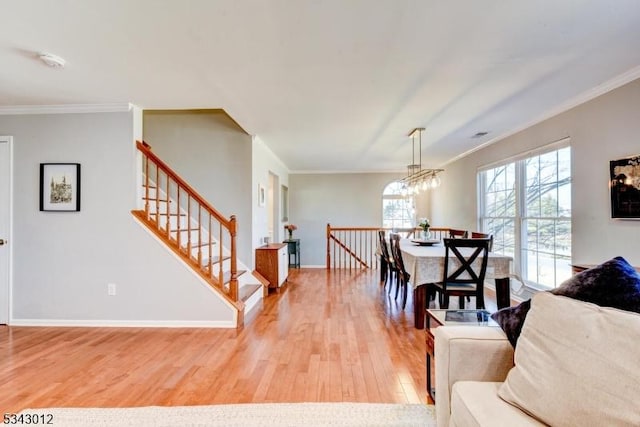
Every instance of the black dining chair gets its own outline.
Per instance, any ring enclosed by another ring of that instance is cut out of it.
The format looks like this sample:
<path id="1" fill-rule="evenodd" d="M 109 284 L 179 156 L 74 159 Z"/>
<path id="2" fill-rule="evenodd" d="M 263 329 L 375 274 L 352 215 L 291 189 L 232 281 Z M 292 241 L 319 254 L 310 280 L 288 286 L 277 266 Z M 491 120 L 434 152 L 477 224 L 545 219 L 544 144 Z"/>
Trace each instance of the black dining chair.
<path id="1" fill-rule="evenodd" d="M 464 309 L 465 297 L 476 297 L 476 309 L 484 309 L 484 283 L 487 267 L 490 239 L 483 238 L 471 239 L 448 239 L 444 238 L 445 256 L 442 282 L 433 284 L 433 288 L 439 293 L 440 309 L 447 309 L 449 305 L 449 297 L 454 296 L 459 296 L 459 308 Z"/>
<path id="2" fill-rule="evenodd" d="M 395 298 L 397 299 L 399 291 L 401 289 L 402 305 L 403 310 L 406 305 L 410 275 L 405 268 L 402 255 L 400 248 L 400 234 L 390 234 L 391 250 L 391 254 L 393 257 L 397 271 L 397 285 Z"/>
<path id="3" fill-rule="evenodd" d="M 471 237 L 472 239 L 476 239 L 481 238 L 490 239 L 489 250 L 489 252 L 492 252 L 493 244 L 493 235 L 491 234 L 479 232 L 471 232 Z"/>
<path id="4" fill-rule="evenodd" d="M 389 249 L 389 245 L 386 239 L 386 234 L 384 230 L 379 230 L 378 234 L 380 258 L 381 258 L 381 280 L 386 287 L 388 282 L 388 292 L 389 294 L 395 277 L 397 282 L 397 268 Z"/>
<path id="5" fill-rule="evenodd" d="M 453 229 L 449 229 L 449 238 L 467 238 L 468 236 L 468 232 L 467 230 Z"/>

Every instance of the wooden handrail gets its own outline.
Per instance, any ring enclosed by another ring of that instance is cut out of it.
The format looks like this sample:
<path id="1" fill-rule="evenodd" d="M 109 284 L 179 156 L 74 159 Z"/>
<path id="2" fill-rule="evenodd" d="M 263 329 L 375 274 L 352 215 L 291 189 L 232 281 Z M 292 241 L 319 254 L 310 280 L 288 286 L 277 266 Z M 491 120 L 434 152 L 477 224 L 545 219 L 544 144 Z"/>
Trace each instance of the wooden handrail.
<path id="1" fill-rule="evenodd" d="M 137 141 L 136 146 L 143 156 L 143 172 L 145 176 L 144 211 L 134 211 L 135 216 L 140 219 L 176 253 L 192 266 L 197 273 L 240 310 L 244 304 L 239 300 L 238 283 L 239 272 L 237 268 L 237 249 L 236 245 L 237 221 L 233 214 L 227 219 L 211 205 L 163 161 L 151 151 L 150 145 L 143 141 Z M 155 197 L 150 197 L 150 189 L 154 189 Z M 150 202 L 155 202 L 155 208 L 150 208 Z M 226 271 L 224 265 L 231 268 Z"/>
<path id="2" fill-rule="evenodd" d="M 182 187 L 201 205 L 211 212 L 219 222 L 225 224 L 225 228 L 230 229 L 232 228 L 231 224 L 231 220 L 226 218 L 212 206 L 188 184 L 178 175 L 163 161 L 151 151 L 151 146 L 145 142 L 137 141 L 137 148 L 157 165 L 161 169 L 177 183 Z"/>
<path id="3" fill-rule="evenodd" d="M 329 237 L 336 242 L 340 247 L 344 249 L 347 254 L 348 254 L 357 262 L 362 266 L 368 268 L 369 266 L 365 261 L 360 258 L 355 252 L 334 236 L 332 235 Z"/>
<path id="4" fill-rule="evenodd" d="M 393 231 L 404 233 L 404 237 L 413 238 L 416 232 L 423 230 L 419 227 L 396 228 L 384 227 L 334 227 L 327 223 L 326 234 L 326 268 L 353 268 L 352 264 L 355 263 L 356 267 L 365 268 L 376 268 L 378 259 L 377 253 L 378 249 L 377 245 L 378 241 L 376 236 L 377 232 L 383 230 L 389 232 Z M 446 227 L 430 227 L 430 231 L 435 238 L 441 239 L 448 236 L 450 228 Z M 333 233 L 347 233 L 348 238 L 343 240 Z M 350 245 L 355 238 L 356 243 L 354 248 Z M 354 239 L 352 235 L 356 236 Z"/>
<path id="5" fill-rule="evenodd" d="M 332 227 L 327 223 L 326 235 L 327 239 L 326 257 L 327 269 L 330 269 L 332 264 L 332 252 L 334 255 L 334 268 L 376 268 L 378 259 L 375 255 L 377 247 L 377 239 L 376 234 L 380 227 Z"/>

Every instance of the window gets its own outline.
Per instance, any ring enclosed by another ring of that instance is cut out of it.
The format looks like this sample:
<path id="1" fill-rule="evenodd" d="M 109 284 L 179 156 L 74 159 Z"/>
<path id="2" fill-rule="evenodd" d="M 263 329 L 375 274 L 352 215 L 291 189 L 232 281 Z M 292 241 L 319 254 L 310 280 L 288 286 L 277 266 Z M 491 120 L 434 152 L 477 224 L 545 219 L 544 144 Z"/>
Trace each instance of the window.
<path id="1" fill-rule="evenodd" d="M 494 251 L 514 257 L 515 268 L 529 285 L 540 288 L 554 288 L 571 276 L 571 148 L 564 143 L 560 149 L 555 143 L 551 150 L 528 156 L 509 163 L 481 171 L 478 176 L 480 195 L 480 226 L 482 230 L 494 234 Z"/>
<path id="2" fill-rule="evenodd" d="M 413 195 L 409 195 L 403 196 L 401 192 L 401 184 L 398 182 L 392 182 L 385 187 L 382 198 L 383 224 L 383 228 L 410 228 L 415 226 L 415 205 Z"/>

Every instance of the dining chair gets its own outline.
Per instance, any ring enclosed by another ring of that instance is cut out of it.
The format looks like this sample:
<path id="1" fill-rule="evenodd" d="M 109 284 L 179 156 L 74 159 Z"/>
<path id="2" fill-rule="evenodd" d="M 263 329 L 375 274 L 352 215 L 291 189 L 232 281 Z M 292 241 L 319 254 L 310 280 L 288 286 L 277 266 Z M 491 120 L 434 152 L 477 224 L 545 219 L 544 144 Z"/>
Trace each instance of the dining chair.
<path id="1" fill-rule="evenodd" d="M 397 268 L 395 264 L 394 260 L 390 253 L 389 246 L 386 240 L 386 234 L 384 230 L 379 230 L 378 233 L 379 245 L 381 261 L 381 267 L 382 271 L 381 280 L 386 287 L 388 281 L 388 293 L 390 293 L 392 285 L 394 280 L 394 275 L 397 282 Z"/>
<path id="2" fill-rule="evenodd" d="M 467 230 L 453 229 L 449 229 L 449 238 L 467 238 L 468 236 L 468 232 Z"/>
<path id="3" fill-rule="evenodd" d="M 391 254 L 393 257 L 397 271 L 397 284 L 395 298 L 397 301 L 399 290 L 401 290 L 402 304 L 402 308 L 404 309 L 406 305 L 410 275 L 405 268 L 402 255 L 400 248 L 400 234 L 390 234 L 391 250 Z"/>
<path id="4" fill-rule="evenodd" d="M 493 246 L 493 235 L 491 234 L 479 232 L 471 232 L 471 238 L 475 239 L 480 238 L 490 239 L 489 250 L 489 252 L 492 252 Z"/>
<path id="5" fill-rule="evenodd" d="M 476 309 L 484 309 L 484 283 L 487 267 L 490 239 L 483 238 L 471 239 L 450 239 L 444 238 L 445 256 L 442 282 L 433 284 L 433 288 L 439 293 L 440 309 L 448 309 L 450 296 L 459 296 L 459 309 L 464 309 L 465 297 L 476 297 Z"/>

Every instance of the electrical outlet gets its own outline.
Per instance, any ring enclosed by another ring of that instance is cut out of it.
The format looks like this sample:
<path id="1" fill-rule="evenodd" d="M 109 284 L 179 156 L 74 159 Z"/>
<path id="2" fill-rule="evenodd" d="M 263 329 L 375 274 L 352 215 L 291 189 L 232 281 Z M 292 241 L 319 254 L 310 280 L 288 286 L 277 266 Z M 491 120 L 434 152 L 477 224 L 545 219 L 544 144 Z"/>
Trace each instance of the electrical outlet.
<path id="1" fill-rule="evenodd" d="M 108 283 L 107 286 L 107 292 L 109 296 L 115 296 L 116 294 L 116 284 L 114 283 Z"/>

